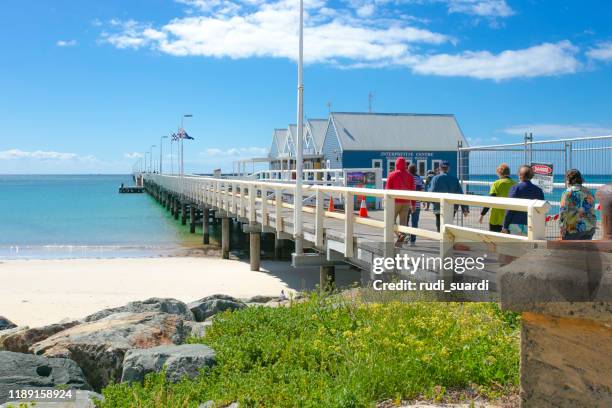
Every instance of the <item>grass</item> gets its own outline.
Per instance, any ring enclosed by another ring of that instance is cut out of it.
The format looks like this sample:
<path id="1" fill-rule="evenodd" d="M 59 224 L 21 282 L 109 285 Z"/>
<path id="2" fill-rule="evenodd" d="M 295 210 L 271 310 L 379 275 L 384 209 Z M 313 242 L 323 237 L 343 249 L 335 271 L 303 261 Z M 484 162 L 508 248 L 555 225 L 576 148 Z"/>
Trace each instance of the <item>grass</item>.
<path id="1" fill-rule="evenodd" d="M 217 351 L 218 365 L 195 379 L 169 385 L 161 374 L 149 375 L 143 385 L 118 384 L 107 387 L 103 392 L 105 400 L 101 407 L 197 407 L 199 403 L 212 399 L 220 403 L 240 402 L 240 407 L 369 407 L 382 400 L 407 400 L 419 397 L 438 401 L 460 389 L 490 398 L 500 397 L 517 387 L 519 372 L 519 333 L 516 317 L 501 312 L 495 304 L 429 302 L 368 304 L 313 295 L 310 299 L 287 308 L 271 308 L 257 307 L 218 315 L 204 338 L 190 340 L 210 346 Z"/>

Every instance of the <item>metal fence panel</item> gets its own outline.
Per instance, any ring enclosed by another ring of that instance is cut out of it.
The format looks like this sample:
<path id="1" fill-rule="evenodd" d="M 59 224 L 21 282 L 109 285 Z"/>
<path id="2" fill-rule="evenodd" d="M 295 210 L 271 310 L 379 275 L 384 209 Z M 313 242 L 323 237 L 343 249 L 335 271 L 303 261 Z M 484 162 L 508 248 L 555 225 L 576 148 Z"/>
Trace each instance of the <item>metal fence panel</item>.
<path id="1" fill-rule="evenodd" d="M 564 176 L 567 170 L 575 168 L 581 171 L 585 180 L 585 186 L 594 191 L 602 185 L 612 182 L 612 136 L 588 137 L 556 140 L 534 141 L 532 135 L 526 135 L 522 143 L 469 147 L 458 147 L 458 174 L 465 192 L 469 194 L 488 195 L 491 184 L 497 179 L 495 170 L 499 164 L 506 163 L 510 167 L 513 178 L 517 179 L 517 171 L 521 165 L 533 163 L 548 163 L 553 165 L 554 175 L 554 187 L 552 193 L 546 193 L 545 197 L 551 204 L 547 225 L 547 239 L 559 239 L 559 228 L 557 217 L 561 195 L 565 188 Z M 476 228 L 488 228 L 488 216 L 479 224 L 480 208 L 471 208 L 469 216 L 463 216 L 463 225 Z M 602 236 L 599 228 L 594 238 Z"/>

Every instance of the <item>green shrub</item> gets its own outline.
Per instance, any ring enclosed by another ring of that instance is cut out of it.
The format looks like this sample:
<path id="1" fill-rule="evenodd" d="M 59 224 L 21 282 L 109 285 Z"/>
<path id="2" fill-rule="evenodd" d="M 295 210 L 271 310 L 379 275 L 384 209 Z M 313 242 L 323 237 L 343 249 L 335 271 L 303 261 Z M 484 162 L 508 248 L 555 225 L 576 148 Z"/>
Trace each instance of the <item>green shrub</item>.
<path id="1" fill-rule="evenodd" d="M 422 397 L 440 400 L 447 390 L 471 389 L 487 396 L 499 396 L 518 383 L 519 357 L 517 319 L 501 312 L 495 304 L 429 302 L 370 304 L 314 296 L 307 301 L 288 308 L 272 308 L 258 307 L 218 315 L 204 338 L 190 340 L 210 346 L 217 351 L 218 365 L 194 380 L 185 380 L 177 384 L 167 384 L 162 375 L 149 375 L 144 385 L 111 385 L 104 390 L 105 401 L 102 407 L 197 407 L 200 402 L 212 399 L 221 403 L 239 401 L 242 407 L 365 407 L 386 399 L 398 400 Z"/>

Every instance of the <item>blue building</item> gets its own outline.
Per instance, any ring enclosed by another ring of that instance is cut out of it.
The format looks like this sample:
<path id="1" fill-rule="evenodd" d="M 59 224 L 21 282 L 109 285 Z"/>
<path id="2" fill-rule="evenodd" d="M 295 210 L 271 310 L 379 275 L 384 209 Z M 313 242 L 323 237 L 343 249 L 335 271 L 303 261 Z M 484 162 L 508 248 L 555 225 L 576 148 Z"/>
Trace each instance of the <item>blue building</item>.
<path id="1" fill-rule="evenodd" d="M 424 175 L 430 170 L 436 170 L 442 161 L 448 161 L 451 166 L 451 172 L 456 174 L 458 145 L 467 146 L 467 142 L 454 116 L 450 114 L 412 114 L 390 113 L 362 113 L 332 112 L 329 117 L 321 152 L 326 168 L 382 168 L 383 177 L 395 169 L 395 160 L 400 156 L 404 157 L 408 163 L 416 163 L 419 174 Z"/>

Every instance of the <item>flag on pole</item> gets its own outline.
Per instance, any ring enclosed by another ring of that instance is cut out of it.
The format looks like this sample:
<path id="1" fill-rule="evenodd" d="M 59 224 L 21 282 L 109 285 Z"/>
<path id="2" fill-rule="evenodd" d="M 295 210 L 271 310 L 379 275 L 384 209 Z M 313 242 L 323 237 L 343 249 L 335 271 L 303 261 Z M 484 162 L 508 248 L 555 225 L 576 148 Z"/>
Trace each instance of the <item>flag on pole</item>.
<path id="1" fill-rule="evenodd" d="M 177 136 L 181 139 L 194 140 L 194 138 L 187 134 L 187 132 L 183 129 L 182 128 L 179 131 L 179 135 Z"/>
<path id="2" fill-rule="evenodd" d="M 171 136 L 171 140 L 174 141 L 178 141 L 179 137 L 178 134 L 174 133 L 172 133 Z"/>

